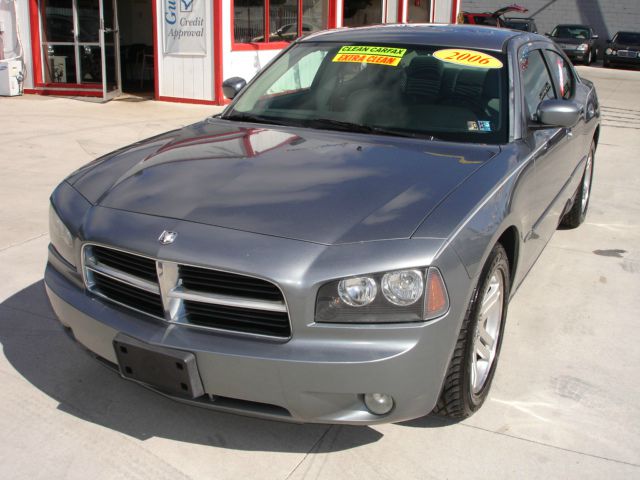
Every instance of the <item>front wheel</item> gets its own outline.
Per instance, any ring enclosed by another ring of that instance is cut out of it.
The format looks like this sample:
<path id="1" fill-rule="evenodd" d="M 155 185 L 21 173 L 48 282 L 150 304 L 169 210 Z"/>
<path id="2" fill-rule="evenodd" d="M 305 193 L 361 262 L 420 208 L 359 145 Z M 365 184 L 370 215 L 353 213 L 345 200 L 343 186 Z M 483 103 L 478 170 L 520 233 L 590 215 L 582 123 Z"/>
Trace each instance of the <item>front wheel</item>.
<path id="1" fill-rule="evenodd" d="M 584 65 L 588 66 L 591 64 L 592 58 L 592 51 L 590 50 L 586 55 L 583 61 Z"/>
<path id="2" fill-rule="evenodd" d="M 568 228 L 575 228 L 582 224 L 585 220 L 590 200 L 593 175 L 593 171 L 595 151 L 595 142 L 592 141 L 581 182 L 575 195 L 574 201 L 570 211 L 565 214 L 561 221 L 561 225 Z"/>
<path id="3" fill-rule="evenodd" d="M 490 254 L 484 267 L 465 316 L 438 402 L 434 410 L 437 414 L 452 418 L 465 418 L 471 415 L 481 407 L 488 395 L 497 364 L 502 341 L 510 288 L 509 264 L 507 255 L 502 245 L 496 244 Z"/>

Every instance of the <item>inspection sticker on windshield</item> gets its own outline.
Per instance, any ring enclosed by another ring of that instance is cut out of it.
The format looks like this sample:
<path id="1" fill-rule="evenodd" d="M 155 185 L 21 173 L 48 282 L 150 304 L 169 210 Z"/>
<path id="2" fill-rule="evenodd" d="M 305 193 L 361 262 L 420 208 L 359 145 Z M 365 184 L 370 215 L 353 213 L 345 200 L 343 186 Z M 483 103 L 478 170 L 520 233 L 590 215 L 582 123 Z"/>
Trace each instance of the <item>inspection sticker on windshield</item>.
<path id="1" fill-rule="evenodd" d="M 498 69 L 503 67 L 503 63 L 493 56 L 480 52 L 471 50 L 459 49 L 444 49 L 433 52 L 433 55 L 440 60 L 446 62 L 466 66 L 480 68 Z"/>
<path id="2" fill-rule="evenodd" d="M 391 66 L 397 66 L 402 58 L 406 54 L 406 49 L 389 47 L 367 46 L 342 46 L 332 61 L 335 62 L 358 63 L 367 63 Z"/>

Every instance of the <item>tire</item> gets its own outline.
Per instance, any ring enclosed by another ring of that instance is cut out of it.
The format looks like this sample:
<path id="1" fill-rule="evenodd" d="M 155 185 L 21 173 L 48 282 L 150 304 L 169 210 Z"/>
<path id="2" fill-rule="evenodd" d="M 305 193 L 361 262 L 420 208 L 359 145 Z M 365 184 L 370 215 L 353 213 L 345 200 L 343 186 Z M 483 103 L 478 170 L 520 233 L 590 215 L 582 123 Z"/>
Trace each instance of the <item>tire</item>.
<path id="1" fill-rule="evenodd" d="M 590 50 L 584 59 L 583 62 L 585 66 L 589 66 L 591 64 L 592 58 L 592 51 Z"/>
<path id="2" fill-rule="evenodd" d="M 561 221 L 561 226 L 568 228 L 576 228 L 584 222 L 588 209 L 591 193 L 595 152 L 595 142 L 592 141 L 587 161 L 580 185 L 577 189 L 571 209 L 564 215 Z"/>
<path id="3" fill-rule="evenodd" d="M 501 244 L 495 244 L 483 268 L 476 288 L 473 294 L 462 325 L 439 399 L 433 413 L 455 419 L 467 418 L 481 407 L 488 395 L 498 361 L 503 337 L 510 287 L 509 264 L 507 254 Z M 485 340 L 488 333 L 493 343 L 489 346 Z M 484 360 L 479 352 L 486 354 L 490 359 Z M 480 336 L 480 327 L 485 335 Z M 486 303 L 496 298 L 491 304 Z M 478 349 L 480 343 L 482 348 Z"/>

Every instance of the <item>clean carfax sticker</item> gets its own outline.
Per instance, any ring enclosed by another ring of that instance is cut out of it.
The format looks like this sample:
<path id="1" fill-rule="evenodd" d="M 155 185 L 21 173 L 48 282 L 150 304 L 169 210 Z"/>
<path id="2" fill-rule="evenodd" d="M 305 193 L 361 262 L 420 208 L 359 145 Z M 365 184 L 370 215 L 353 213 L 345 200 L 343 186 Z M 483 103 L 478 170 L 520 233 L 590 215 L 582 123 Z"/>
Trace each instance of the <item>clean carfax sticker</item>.
<path id="1" fill-rule="evenodd" d="M 446 62 L 466 66 L 480 68 L 498 69 L 503 67 L 503 63 L 493 56 L 480 52 L 471 50 L 459 49 L 444 49 L 433 52 L 433 55 L 440 60 Z"/>
<path id="2" fill-rule="evenodd" d="M 389 47 L 367 46 L 342 46 L 332 61 L 335 62 L 358 63 L 367 63 L 391 66 L 397 66 L 402 58 L 406 54 L 406 49 Z"/>

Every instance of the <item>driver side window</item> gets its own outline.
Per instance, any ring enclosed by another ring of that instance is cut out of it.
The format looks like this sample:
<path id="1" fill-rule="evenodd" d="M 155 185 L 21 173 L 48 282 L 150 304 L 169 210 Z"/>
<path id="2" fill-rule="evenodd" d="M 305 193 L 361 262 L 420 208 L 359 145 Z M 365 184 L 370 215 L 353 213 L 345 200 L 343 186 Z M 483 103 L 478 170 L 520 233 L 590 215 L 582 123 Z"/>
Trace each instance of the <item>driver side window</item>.
<path id="1" fill-rule="evenodd" d="M 559 89 L 558 96 L 563 99 L 569 99 L 573 97 L 575 86 L 575 78 L 571 69 L 562 56 L 551 50 L 546 50 L 545 53 L 553 76 Z"/>
<path id="2" fill-rule="evenodd" d="M 533 119 L 537 111 L 538 105 L 544 100 L 556 98 L 552 80 L 540 50 L 531 50 L 524 48 L 519 55 L 519 67 L 521 72 L 526 106 L 528 113 L 528 118 Z"/>

